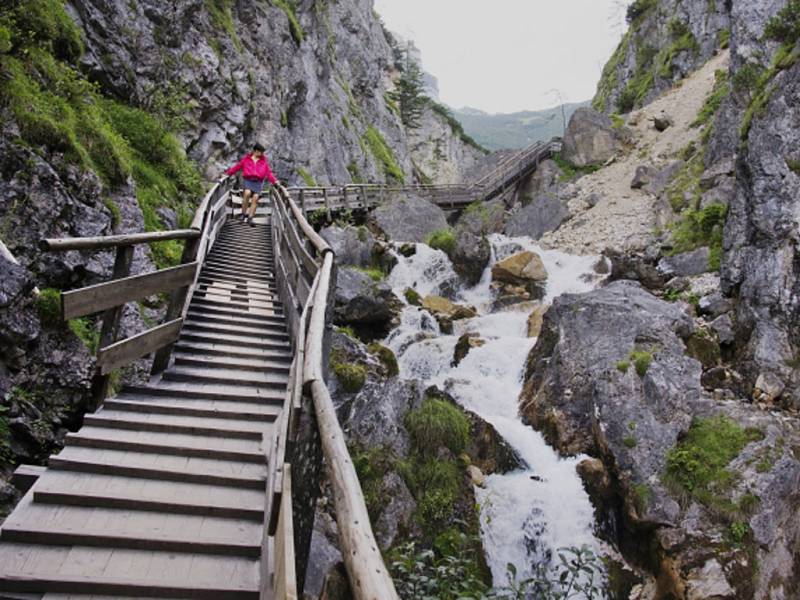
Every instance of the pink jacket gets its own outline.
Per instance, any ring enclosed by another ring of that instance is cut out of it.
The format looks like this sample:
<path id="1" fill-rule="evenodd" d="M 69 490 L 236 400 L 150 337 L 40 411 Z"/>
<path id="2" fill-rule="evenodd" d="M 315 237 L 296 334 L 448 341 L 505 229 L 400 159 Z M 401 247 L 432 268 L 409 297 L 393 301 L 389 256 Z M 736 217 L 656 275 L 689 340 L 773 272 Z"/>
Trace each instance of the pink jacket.
<path id="1" fill-rule="evenodd" d="M 258 161 L 254 160 L 251 154 L 248 154 L 235 165 L 226 171 L 226 175 L 232 175 L 242 170 L 244 179 L 262 181 L 265 179 L 269 180 L 271 184 L 275 185 L 277 181 L 269 166 L 266 156 L 262 156 Z"/>

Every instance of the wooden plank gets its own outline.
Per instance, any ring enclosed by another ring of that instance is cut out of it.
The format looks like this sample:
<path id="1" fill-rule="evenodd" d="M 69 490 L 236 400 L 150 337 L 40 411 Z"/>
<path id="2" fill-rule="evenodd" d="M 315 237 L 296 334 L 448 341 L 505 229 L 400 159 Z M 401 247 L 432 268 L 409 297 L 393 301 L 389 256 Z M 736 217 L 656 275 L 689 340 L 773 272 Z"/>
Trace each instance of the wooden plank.
<path id="1" fill-rule="evenodd" d="M 199 237 L 199 232 L 192 229 L 182 229 L 169 231 L 128 234 L 92 237 L 49 239 L 42 239 L 39 244 L 41 251 L 95 250 L 121 246 L 134 245 L 171 240 L 187 240 Z"/>
<path id="2" fill-rule="evenodd" d="M 298 596 L 295 566 L 294 537 L 291 496 L 291 472 L 290 465 L 286 464 L 284 468 L 284 488 L 281 501 L 280 517 L 278 523 L 278 528 L 275 539 L 275 584 L 274 597 L 289 600 L 296 600 Z M 375 596 L 376 600 L 385 598 Z M 384 597 L 389 600 L 391 596 Z M 267 599 L 263 595 L 262 600 Z"/>
<path id="3" fill-rule="evenodd" d="M 68 292 L 62 293 L 62 315 L 65 320 L 92 314 L 133 301 L 139 300 L 157 293 L 169 291 L 192 283 L 200 265 L 196 262 L 187 264 L 141 275 L 134 276 L 90 286 Z"/>
<path id="4" fill-rule="evenodd" d="M 179 318 L 112 345 L 99 349 L 97 363 L 102 373 L 106 374 L 119 367 L 127 364 L 177 340 L 183 323 L 183 318 Z"/>
<path id="5" fill-rule="evenodd" d="M 39 478 L 46 472 L 46 468 L 42 466 L 23 464 L 16 468 L 12 475 L 11 482 L 17 490 L 18 490 L 23 494 L 27 492 Z"/>
<path id="6" fill-rule="evenodd" d="M 316 380 L 323 381 L 323 368 L 322 364 L 323 340 L 326 324 L 326 313 L 328 292 L 331 284 L 331 277 L 333 265 L 333 253 L 326 253 L 319 275 L 319 280 L 312 300 L 313 306 L 309 319 L 304 366 L 304 385 Z"/>

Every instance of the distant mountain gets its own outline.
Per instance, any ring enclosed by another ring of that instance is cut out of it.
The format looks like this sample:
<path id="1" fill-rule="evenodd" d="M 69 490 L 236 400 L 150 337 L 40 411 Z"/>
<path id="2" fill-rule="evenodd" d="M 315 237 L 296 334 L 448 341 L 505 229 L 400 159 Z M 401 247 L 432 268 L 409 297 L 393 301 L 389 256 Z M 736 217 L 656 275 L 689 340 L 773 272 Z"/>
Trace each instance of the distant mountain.
<path id="1" fill-rule="evenodd" d="M 539 111 L 526 111 L 509 114 L 489 114 L 483 111 L 469 107 L 453 110 L 453 114 L 457 120 L 461 122 L 467 134 L 473 138 L 481 145 L 490 150 L 511 149 L 523 148 L 541 140 L 547 140 L 563 134 L 563 123 L 561 105 L 550 109 Z M 564 109 L 567 123 L 577 108 L 589 105 L 589 100 L 585 102 L 565 104 Z"/>

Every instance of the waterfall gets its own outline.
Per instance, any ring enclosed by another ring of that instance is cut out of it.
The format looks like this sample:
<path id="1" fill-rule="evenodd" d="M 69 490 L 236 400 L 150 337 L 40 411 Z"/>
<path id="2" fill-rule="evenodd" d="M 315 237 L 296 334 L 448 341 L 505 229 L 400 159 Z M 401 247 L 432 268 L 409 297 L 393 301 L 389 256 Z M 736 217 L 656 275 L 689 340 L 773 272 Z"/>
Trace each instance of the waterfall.
<path id="1" fill-rule="evenodd" d="M 540 255 L 549 274 L 544 302 L 548 303 L 563 293 L 579 293 L 591 290 L 601 279 L 593 269 L 599 257 L 580 257 L 539 248 L 528 238 L 510 238 L 496 234 L 490 238 L 492 249 L 490 265 L 475 288 L 456 291 L 457 301 L 476 307 L 478 317 L 455 322 L 454 335 L 443 335 L 432 317 L 420 307 L 405 306 L 400 325 L 390 333 L 384 343 L 397 353 L 401 377 L 418 379 L 447 391 L 464 407 L 490 423 L 523 460 L 524 467 L 513 472 L 488 476 L 484 487 L 475 489 L 481 515 L 481 534 L 495 585 L 506 584 L 508 562 L 516 566 L 519 579 L 532 575 L 532 564 L 553 564 L 557 548 L 587 546 L 599 552 L 603 544 L 595 537 L 593 508 L 575 468 L 583 457 L 561 459 L 539 433 L 522 422 L 518 410 L 525 361 L 536 340 L 527 336 L 527 312 L 510 307 L 500 312 L 492 312 L 491 265 L 515 252 L 528 249 Z M 398 258 L 399 262 L 389 277 L 389 283 L 401 298 L 408 287 L 414 287 L 422 296 L 442 293 L 451 288 L 455 275 L 446 254 L 419 243 L 415 256 Z M 475 332 L 487 343 L 472 350 L 457 367 L 450 366 L 458 336 L 466 332 Z"/>

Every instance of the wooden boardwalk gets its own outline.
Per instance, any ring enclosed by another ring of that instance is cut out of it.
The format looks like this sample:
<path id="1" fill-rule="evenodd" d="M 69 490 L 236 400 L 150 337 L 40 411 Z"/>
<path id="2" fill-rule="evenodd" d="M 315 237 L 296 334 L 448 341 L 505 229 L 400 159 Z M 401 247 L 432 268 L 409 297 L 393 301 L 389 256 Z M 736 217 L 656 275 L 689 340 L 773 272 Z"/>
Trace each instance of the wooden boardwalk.
<path id="1" fill-rule="evenodd" d="M 267 452 L 286 394 L 292 351 L 274 278 L 270 228 L 262 223 L 252 227 L 231 219 L 223 227 L 201 271 L 174 354 L 174 363 L 156 383 L 127 389 L 109 400 L 95 413 L 86 415 L 82 429 L 67 436 L 65 448 L 50 459 L 49 465 L 0 529 L 0 598 L 44 598 L 48 600 L 128 597 L 233 599 L 262 597 L 261 554 L 266 547 L 264 518 L 266 501 Z"/>

